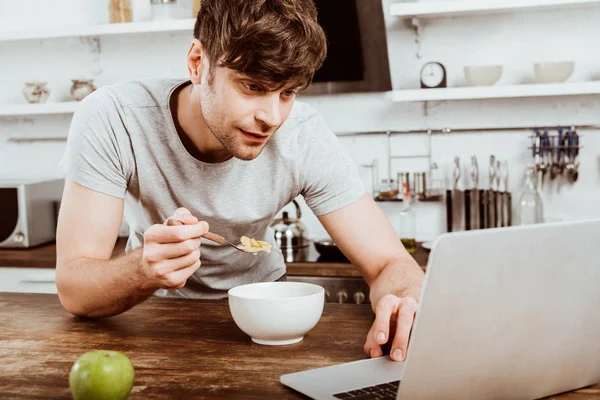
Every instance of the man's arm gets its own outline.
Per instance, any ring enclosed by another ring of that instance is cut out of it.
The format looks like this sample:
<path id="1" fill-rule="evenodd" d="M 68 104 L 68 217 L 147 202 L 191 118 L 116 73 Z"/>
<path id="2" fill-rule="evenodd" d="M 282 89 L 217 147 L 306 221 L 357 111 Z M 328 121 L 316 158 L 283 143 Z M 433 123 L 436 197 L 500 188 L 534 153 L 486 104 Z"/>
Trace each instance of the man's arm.
<path id="1" fill-rule="evenodd" d="M 57 251 L 56 282 L 60 300 L 66 310 L 76 315 L 92 317 L 101 317 L 114 315 L 124 312 L 147 298 L 159 288 L 175 289 L 183 286 L 188 277 L 200 267 L 200 236 L 209 230 L 207 224 L 194 218 L 184 209 L 179 209 L 174 216 L 187 225 L 172 227 L 154 225 L 144 234 L 144 247 L 116 258 L 110 259 L 118 235 L 123 213 L 124 200 L 91 190 L 71 181 L 66 181 L 59 217 L 57 233 Z"/>
<path id="2" fill-rule="evenodd" d="M 370 288 L 370 300 L 376 315 L 376 319 L 365 343 L 365 351 L 373 357 L 382 355 L 381 345 L 385 344 L 396 330 L 392 348 L 392 357 L 397 360 L 403 359 L 406 352 L 409 335 L 417 305 L 424 276 L 422 269 L 404 248 L 392 226 L 380 209 L 369 195 L 365 194 L 361 198 L 350 205 L 331 213 L 320 216 L 319 219 L 334 241 L 353 264 L 358 267 Z"/>
<path id="3" fill-rule="evenodd" d="M 382 297 L 388 294 L 393 294 L 399 297 L 411 297 L 418 300 L 424 275 L 423 271 L 402 245 L 395 231 L 383 213 L 369 195 L 365 195 L 352 204 L 342 209 L 319 217 L 319 219 L 336 244 L 354 265 L 358 268 L 370 287 L 370 299 L 374 308 Z"/>

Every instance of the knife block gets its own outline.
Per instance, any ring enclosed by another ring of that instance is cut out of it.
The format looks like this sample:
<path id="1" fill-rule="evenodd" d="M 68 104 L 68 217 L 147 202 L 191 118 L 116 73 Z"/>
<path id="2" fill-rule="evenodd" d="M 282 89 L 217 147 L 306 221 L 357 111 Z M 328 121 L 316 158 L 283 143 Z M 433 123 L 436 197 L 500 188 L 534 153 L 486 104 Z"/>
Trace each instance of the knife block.
<path id="1" fill-rule="evenodd" d="M 508 192 L 497 191 L 493 190 L 473 189 L 469 190 L 446 190 L 445 200 L 446 210 L 447 232 L 452 232 L 505 227 L 512 226 L 512 194 Z"/>

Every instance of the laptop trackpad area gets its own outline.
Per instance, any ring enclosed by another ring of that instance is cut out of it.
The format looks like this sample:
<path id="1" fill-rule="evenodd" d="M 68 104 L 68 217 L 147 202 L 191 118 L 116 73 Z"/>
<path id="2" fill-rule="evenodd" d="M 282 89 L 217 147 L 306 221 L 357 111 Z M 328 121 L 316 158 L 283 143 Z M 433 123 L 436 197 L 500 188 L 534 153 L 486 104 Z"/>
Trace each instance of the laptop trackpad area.
<path id="1" fill-rule="evenodd" d="M 380 386 L 369 390 L 376 391 L 384 390 L 393 391 L 392 386 L 397 387 L 402 377 L 405 362 L 394 362 L 387 356 L 372 359 L 368 359 L 284 375 L 280 378 L 280 382 L 314 399 L 352 398 L 352 396 L 345 396 L 346 393 L 363 394 L 359 390 L 364 392 L 366 388 Z"/>

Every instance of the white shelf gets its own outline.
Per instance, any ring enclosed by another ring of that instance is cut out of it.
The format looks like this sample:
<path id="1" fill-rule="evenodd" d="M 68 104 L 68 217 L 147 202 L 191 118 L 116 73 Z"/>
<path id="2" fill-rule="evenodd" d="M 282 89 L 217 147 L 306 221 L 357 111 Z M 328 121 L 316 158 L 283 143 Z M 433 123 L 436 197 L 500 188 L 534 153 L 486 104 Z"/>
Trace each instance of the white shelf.
<path id="1" fill-rule="evenodd" d="M 422 1 L 395 3 L 391 5 L 391 15 L 399 17 L 440 17 L 459 14 L 476 14 L 498 12 L 517 11 L 531 9 L 553 9 L 591 4 L 600 4 L 600 0 L 497 0 L 493 1 L 473 0 L 462 0 L 428 1 Z"/>
<path id="2" fill-rule="evenodd" d="M 569 83 L 551 84 L 535 84 L 502 86 L 449 88 L 433 89 L 398 90 L 392 91 L 392 98 L 394 102 L 432 101 L 457 100 L 466 100 L 533 97 L 560 96 L 600 94 L 600 81 L 596 82 Z"/>
<path id="3" fill-rule="evenodd" d="M 2 105 L 0 105 L 0 116 L 15 116 L 38 115 L 68 114 L 74 113 L 79 103 L 74 101 L 72 102 L 58 102 L 54 103 L 32 104 Z"/>
<path id="4" fill-rule="evenodd" d="M 95 36 L 114 35 L 157 32 L 168 32 L 189 31 L 191 36 L 195 22 L 195 18 L 166 21 L 137 22 L 125 23 L 120 23 L 97 25 L 73 26 L 68 26 L 55 28 L 41 29 L 15 30 L 0 30 L 0 41 L 10 41 L 72 37 Z"/>

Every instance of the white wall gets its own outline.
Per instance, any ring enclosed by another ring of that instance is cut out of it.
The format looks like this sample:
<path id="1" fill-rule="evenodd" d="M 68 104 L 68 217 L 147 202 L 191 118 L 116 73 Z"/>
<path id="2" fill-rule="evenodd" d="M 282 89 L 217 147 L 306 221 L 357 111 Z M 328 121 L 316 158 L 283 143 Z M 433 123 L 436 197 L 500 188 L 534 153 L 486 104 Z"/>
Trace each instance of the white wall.
<path id="1" fill-rule="evenodd" d="M 600 6 L 588 6 L 584 8 L 424 20 L 418 48 L 410 23 L 387 16 L 388 42 L 394 89 L 417 88 L 419 84 L 419 70 L 426 61 L 442 61 L 449 73 L 449 86 L 465 86 L 462 68 L 466 65 L 503 64 L 504 74 L 499 84 L 524 83 L 533 80 L 533 63 L 537 61 L 574 60 L 577 64 L 571 81 L 600 80 L 600 58 L 597 51 L 600 40 Z M 432 140 L 433 160 L 449 171 L 453 157 L 459 154 L 465 166 L 473 153 L 479 157 L 481 184 L 487 183 L 487 165 L 490 153 L 510 164 L 510 190 L 517 192 L 521 188 L 524 169 L 531 161 L 527 131 L 486 132 L 483 128 L 570 124 L 600 124 L 600 96 L 421 103 L 391 103 L 385 94 L 300 97 L 321 111 L 334 132 L 438 129 L 443 127 L 472 129 L 471 132 L 434 136 Z M 133 78 L 157 76 L 185 76 L 185 55 L 190 39 L 189 33 L 172 34 L 150 34 L 101 38 L 99 49 L 92 40 L 72 38 L 0 43 L 0 105 L 26 102 L 20 92 L 24 82 L 32 79 L 47 80 L 52 91 L 50 101 L 68 100 L 70 79 L 85 76 L 94 78 L 98 86 Z M 70 116 L 48 116 L 20 118 L 0 118 L 0 177 L 60 177 L 58 163 L 64 148 L 64 142 L 11 143 L 7 140 L 12 137 L 66 136 Z M 560 194 L 548 188 L 543 192 L 548 220 L 600 217 L 600 138 L 598 130 L 583 131 L 580 176 L 577 184 L 564 187 Z M 0 0 L 0 29 L 39 27 L 78 23 L 105 23 L 108 19 L 105 2 L 90 0 L 20 1 Z M 380 177 L 387 176 L 386 139 L 381 135 L 341 138 L 369 186 L 369 172 L 359 166 L 378 158 L 381 166 Z M 418 204 L 419 239 L 430 239 L 444 229 L 442 204 Z M 413 134 L 393 136 L 392 151 L 394 155 L 420 154 L 426 151 L 426 135 Z M 426 159 L 392 161 L 392 176 L 400 169 L 427 170 Z M 326 233 L 307 210 L 304 218 L 313 237 L 322 236 Z M 383 204 L 384 210 L 393 222 L 398 206 Z M 390 1 L 382 0 L 387 14 Z"/>

